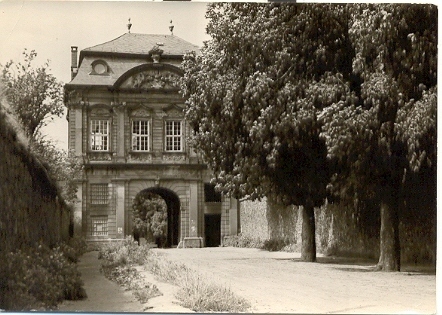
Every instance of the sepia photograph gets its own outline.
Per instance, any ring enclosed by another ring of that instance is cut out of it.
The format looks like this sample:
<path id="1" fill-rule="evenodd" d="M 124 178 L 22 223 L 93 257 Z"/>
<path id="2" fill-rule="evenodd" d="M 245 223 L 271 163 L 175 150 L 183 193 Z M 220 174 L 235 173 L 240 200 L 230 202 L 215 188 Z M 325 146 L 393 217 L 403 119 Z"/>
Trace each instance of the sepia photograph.
<path id="1" fill-rule="evenodd" d="M 0 312 L 159 313 L 379 314 L 436 314 L 437 206 L 437 149 L 438 5 L 428 3 L 308 3 L 284 1 L 23 1 L 0 1 Z"/>

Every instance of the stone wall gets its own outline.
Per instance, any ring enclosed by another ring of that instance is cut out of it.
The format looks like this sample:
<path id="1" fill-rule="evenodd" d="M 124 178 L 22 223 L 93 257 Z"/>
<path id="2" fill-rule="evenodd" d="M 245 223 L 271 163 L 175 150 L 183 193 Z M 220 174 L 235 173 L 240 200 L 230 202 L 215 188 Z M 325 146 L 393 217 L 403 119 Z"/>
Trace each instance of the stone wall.
<path id="1" fill-rule="evenodd" d="M 29 153 L 27 145 L 21 141 L 10 120 L 0 106 L 0 251 L 9 251 L 34 245 L 40 241 L 50 246 L 55 245 L 58 241 L 69 239 L 70 213 L 69 208 L 60 198 L 55 184 L 49 177 L 46 169 L 39 160 Z"/>
<path id="2" fill-rule="evenodd" d="M 361 205 L 337 203 L 335 204 L 327 204 L 320 208 L 315 208 L 316 238 L 317 252 L 330 255 L 354 256 L 378 259 L 379 251 L 379 240 L 380 220 L 378 208 L 375 202 Z M 402 211 L 400 226 L 401 260 L 405 263 L 436 263 L 436 241 L 437 235 L 435 195 L 427 194 L 431 189 L 431 185 L 421 184 L 425 181 L 419 180 L 420 185 L 414 185 L 415 194 L 405 200 L 407 205 Z M 247 201 L 241 201 L 241 229 L 242 235 L 253 239 L 264 240 L 282 240 L 287 244 L 292 244 L 291 249 L 300 250 L 301 241 L 302 217 L 298 208 L 293 206 L 285 207 L 263 201 Z"/>

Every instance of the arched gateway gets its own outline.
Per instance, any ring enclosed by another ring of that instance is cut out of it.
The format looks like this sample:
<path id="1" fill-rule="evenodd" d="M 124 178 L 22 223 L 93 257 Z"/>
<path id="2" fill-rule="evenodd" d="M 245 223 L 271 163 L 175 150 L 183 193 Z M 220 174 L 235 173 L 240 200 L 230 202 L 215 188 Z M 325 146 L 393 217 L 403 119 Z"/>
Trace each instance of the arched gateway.
<path id="1" fill-rule="evenodd" d="M 90 242 L 106 241 L 112 239 L 122 239 L 132 234 L 132 203 L 135 196 L 145 190 L 155 193 L 165 200 L 168 210 L 167 245 L 187 247 L 218 246 L 225 236 L 238 234 L 239 226 L 239 206 L 235 199 L 217 196 L 210 182 L 211 172 L 187 141 L 191 128 L 184 117 L 185 101 L 179 91 L 179 80 L 183 73 L 181 66 L 184 55 L 191 51 L 199 51 L 198 47 L 176 36 L 127 33 L 111 41 L 81 50 L 79 57 L 77 47 L 71 47 L 71 69 L 72 81 L 65 85 L 65 102 L 68 109 L 68 147 L 84 165 L 83 177 L 78 182 L 78 202 L 74 206 L 74 234 L 84 236 Z"/>
<path id="2" fill-rule="evenodd" d="M 176 193 L 169 189 L 160 187 L 154 187 L 145 189 L 139 193 L 151 193 L 159 196 L 165 201 L 167 208 L 167 229 L 166 242 L 165 247 L 175 247 L 179 244 L 180 226 L 180 202 L 179 198 Z"/>

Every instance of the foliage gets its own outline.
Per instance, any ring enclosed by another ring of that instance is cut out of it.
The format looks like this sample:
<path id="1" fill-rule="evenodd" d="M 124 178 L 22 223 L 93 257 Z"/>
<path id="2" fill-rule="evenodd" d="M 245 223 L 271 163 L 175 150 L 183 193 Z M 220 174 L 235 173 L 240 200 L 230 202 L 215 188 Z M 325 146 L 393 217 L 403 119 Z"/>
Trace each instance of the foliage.
<path id="1" fill-rule="evenodd" d="M 280 251 L 284 249 L 286 247 L 290 245 L 290 242 L 286 239 L 270 239 L 263 242 L 262 249 L 269 251 Z"/>
<path id="2" fill-rule="evenodd" d="M 43 137 L 38 136 L 31 143 L 31 149 L 34 154 L 36 154 L 45 165 L 49 172 L 49 174 L 57 183 L 61 195 L 66 202 L 73 203 L 78 202 L 77 193 L 77 182 L 82 176 L 83 166 L 80 160 L 75 155 L 73 151 L 67 152 L 58 148 L 54 142 Z"/>
<path id="3" fill-rule="evenodd" d="M 133 209 L 133 228 L 134 232 L 142 236 L 146 236 L 148 232 L 152 233 L 155 238 L 164 238 L 167 233 L 167 206 L 163 198 L 156 194 L 149 192 L 140 192 L 134 199 L 132 207 Z"/>
<path id="4" fill-rule="evenodd" d="M 182 306 L 189 308 L 196 312 L 232 312 L 234 313 L 247 311 L 250 307 L 250 303 L 244 299 L 238 296 L 229 289 L 223 287 L 210 282 L 209 279 L 202 277 L 194 271 L 181 264 L 177 264 L 166 260 L 162 257 L 156 254 L 151 254 L 145 267 L 161 279 L 179 286 L 179 289 L 176 294 L 177 299 L 180 301 Z"/>
<path id="5" fill-rule="evenodd" d="M 102 264 L 102 268 L 107 267 L 114 267 L 128 265 L 140 265 L 144 263 L 147 258 L 149 254 L 149 246 L 138 246 L 137 242 L 135 242 L 132 236 L 128 236 L 122 241 L 109 242 L 102 245 L 99 250 L 98 254 L 98 258 L 103 260 Z"/>
<path id="6" fill-rule="evenodd" d="M 341 6 L 325 5 L 287 5 L 227 4 L 210 4 L 206 14 L 209 19 L 207 30 L 212 39 L 206 42 L 199 56 L 188 54 L 183 63 L 185 73 L 181 87 L 187 102 L 186 117 L 193 128 L 192 144 L 200 152 L 213 171 L 217 188 L 239 197 L 249 196 L 252 200 L 267 197 L 283 204 L 305 205 L 308 201 L 319 207 L 323 203 L 328 175 L 325 142 L 319 135 L 321 126 L 316 117 L 319 108 L 327 105 L 322 80 L 343 80 L 333 72 L 349 68 L 348 41 L 343 30 L 347 28 Z M 332 97 L 339 97 L 343 92 L 337 89 Z"/>
<path id="7" fill-rule="evenodd" d="M 66 245 L 51 249 L 41 244 L 33 248 L 0 254 L 0 279 L 1 277 L 0 294 L 1 309 L 18 311 L 36 309 L 53 309 L 64 299 L 74 300 L 86 298 L 86 294 L 83 288 L 83 283 L 75 264 L 65 257 L 63 253 L 66 249 Z"/>
<path id="8" fill-rule="evenodd" d="M 381 244 L 395 238 L 390 250 L 381 245 L 381 255 L 379 266 L 383 269 L 383 253 L 398 260 L 399 253 L 392 254 L 391 250 L 398 250 L 398 219 L 401 194 L 409 173 L 432 167 L 435 172 L 436 156 L 437 67 L 437 8 L 431 5 L 377 4 L 362 4 L 347 7 L 351 14 L 348 33 L 354 50 L 351 73 L 353 80 L 345 83 L 348 87 L 345 100 L 336 101 L 324 108 L 319 120 L 324 122 L 323 133 L 326 139 L 329 157 L 333 160 L 336 171 L 329 186 L 331 192 L 345 198 L 378 199 L 385 217 L 381 215 L 381 225 L 387 224 L 385 229 L 381 229 L 381 236 L 390 231 L 395 231 L 387 237 L 381 237 Z M 392 218 L 392 223 L 385 221 L 387 217 Z M 401 264 L 396 263 L 396 269 Z"/>
<path id="9" fill-rule="evenodd" d="M 236 235 L 226 236 L 224 239 L 223 243 L 223 247 L 231 247 L 250 248 L 261 248 L 263 245 L 263 241 L 259 239 L 250 237 L 251 236 L 244 235 L 240 233 L 240 234 Z"/>
<path id="10" fill-rule="evenodd" d="M 275 204 L 303 206 L 302 210 L 306 219 L 303 224 L 303 237 L 302 256 L 304 260 L 315 261 L 315 256 L 313 208 L 323 205 L 326 197 L 326 186 L 329 181 L 329 171 L 325 139 L 321 135 L 321 123 L 317 118 L 321 109 L 344 97 L 349 87 L 343 83 L 347 79 L 341 73 L 350 74 L 352 55 L 348 33 L 348 18 L 343 5 L 323 4 L 301 4 L 297 5 L 277 4 L 261 5 L 246 3 L 215 3 L 208 6 L 206 15 L 209 20 L 206 32 L 213 38 L 205 43 L 200 55 L 188 54 L 183 63 L 185 73 L 180 87 L 187 100 L 186 117 L 193 129 L 192 144 L 203 156 L 213 172 L 217 188 L 238 198 L 247 197 L 254 200 L 266 197 Z"/>
<path id="11" fill-rule="evenodd" d="M 98 256 L 102 261 L 101 266 L 101 270 L 108 279 L 114 281 L 128 290 L 132 291 L 136 298 L 143 303 L 147 302 L 149 298 L 151 298 L 162 295 L 158 288 L 154 285 L 145 281 L 138 271 L 134 266 L 144 264 L 150 254 L 148 246 L 139 246 L 130 235 L 123 241 L 105 243 L 99 250 Z"/>
<path id="12" fill-rule="evenodd" d="M 18 62 L 10 61 L 3 67 L 1 80 L 2 80 L 6 88 L 5 94 L 10 105 L 24 129 L 26 134 L 31 138 L 37 135 L 40 129 L 56 116 L 60 117 L 63 112 L 63 98 L 62 85 L 50 72 L 48 60 L 43 65 L 36 68 L 33 67 L 33 62 L 38 54 L 33 50 L 29 52 L 25 49 L 23 53 L 24 58 L 23 62 Z"/>

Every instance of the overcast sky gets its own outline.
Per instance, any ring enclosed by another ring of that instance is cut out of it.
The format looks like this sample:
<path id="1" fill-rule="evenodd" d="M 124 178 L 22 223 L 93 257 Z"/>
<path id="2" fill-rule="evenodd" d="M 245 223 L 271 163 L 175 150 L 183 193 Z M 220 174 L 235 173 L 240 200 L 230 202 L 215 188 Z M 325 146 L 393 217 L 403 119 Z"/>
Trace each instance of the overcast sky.
<path id="1" fill-rule="evenodd" d="M 200 46 L 209 38 L 205 32 L 206 21 L 205 17 L 206 3 L 200 2 L 117 2 L 63 1 L 58 2 L 46 1 L 42 2 L 30 1 L 12 1 L 8 2 L 0 2 L 0 64 L 4 65 L 8 60 L 20 61 L 24 48 L 37 50 L 38 56 L 35 65 L 40 65 L 49 58 L 52 72 L 60 82 L 66 83 L 70 81 L 70 46 L 78 46 L 79 50 L 112 40 L 127 32 L 128 17 L 132 19 L 131 33 L 158 34 L 170 34 L 169 30 L 170 20 L 173 21 L 175 35 L 196 45 Z M 67 121 L 64 117 L 57 120 L 44 129 L 44 133 L 59 143 L 60 148 L 67 149 Z"/>

